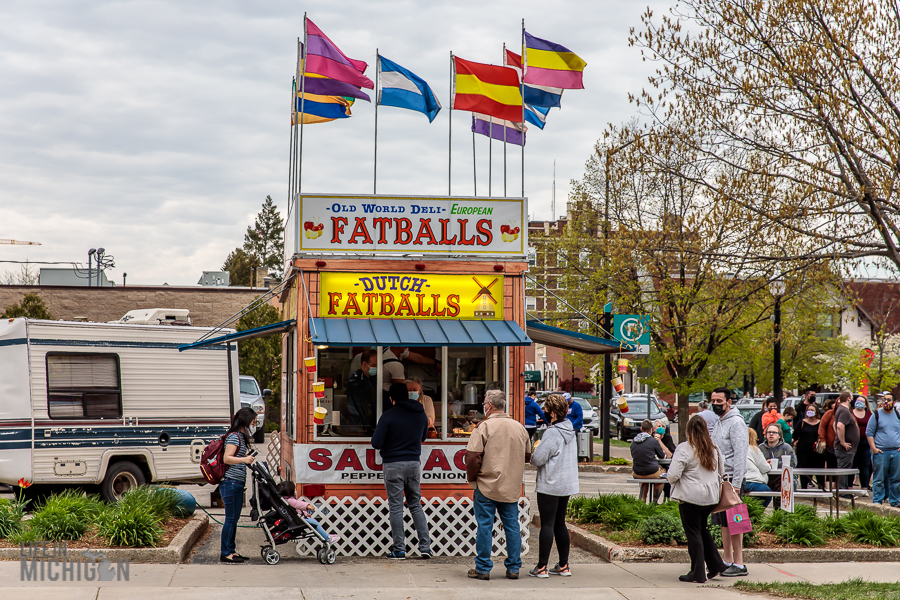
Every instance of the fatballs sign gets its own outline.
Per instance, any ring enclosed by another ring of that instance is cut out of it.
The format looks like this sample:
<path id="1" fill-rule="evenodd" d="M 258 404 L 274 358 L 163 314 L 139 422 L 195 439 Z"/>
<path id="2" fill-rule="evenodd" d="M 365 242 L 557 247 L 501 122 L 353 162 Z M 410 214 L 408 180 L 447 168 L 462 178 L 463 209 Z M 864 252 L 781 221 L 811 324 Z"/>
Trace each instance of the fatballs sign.
<path id="1" fill-rule="evenodd" d="M 378 451 L 367 445 L 359 444 L 294 444 L 295 481 L 302 483 L 383 483 L 382 462 Z M 423 444 L 421 458 L 421 483 L 466 482 L 466 477 L 464 459 L 466 447 L 458 445 L 439 445 Z"/>
<path id="2" fill-rule="evenodd" d="M 352 196 L 322 196 L 302 195 L 298 197 L 297 227 L 299 252 L 323 252 L 466 255 L 464 254 L 523 256 L 527 246 L 526 199 L 431 197 Z"/>
<path id="3" fill-rule="evenodd" d="M 320 315 L 324 317 L 374 318 L 393 318 L 501 319 L 503 315 L 503 275 L 471 275 L 360 273 L 323 272 L 320 281 Z"/>

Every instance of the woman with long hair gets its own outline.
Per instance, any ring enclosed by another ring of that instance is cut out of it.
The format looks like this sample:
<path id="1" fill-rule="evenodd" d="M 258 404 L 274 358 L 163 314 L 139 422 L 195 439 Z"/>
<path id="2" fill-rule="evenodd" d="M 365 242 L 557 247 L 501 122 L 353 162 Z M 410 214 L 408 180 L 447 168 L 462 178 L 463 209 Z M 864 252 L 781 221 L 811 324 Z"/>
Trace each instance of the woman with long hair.
<path id="1" fill-rule="evenodd" d="M 816 447 L 819 435 L 820 415 L 819 408 L 814 403 L 805 406 L 799 426 L 796 430 L 793 442 L 796 452 L 798 468 L 824 468 L 826 463 L 824 454 L 816 452 Z M 812 481 L 811 476 L 800 476 L 800 488 L 805 490 Z M 824 476 L 817 476 L 819 486 L 824 489 Z"/>
<path id="2" fill-rule="evenodd" d="M 673 454 L 667 477 L 672 487 L 672 499 L 679 501 L 679 511 L 686 536 L 691 564 L 690 572 L 679 577 L 679 581 L 705 583 L 708 577 L 714 577 L 725 571 L 727 567 L 718 552 L 708 527 L 709 516 L 719 500 L 722 478 L 724 474 L 724 457 L 713 443 L 705 419 L 695 414 L 688 422 L 685 430 L 687 441 L 679 444 Z"/>
<path id="3" fill-rule="evenodd" d="M 538 578 L 547 578 L 552 574 L 566 577 L 572 575 L 568 564 L 570 541 L 565 519 L 569 497 L 579 492 L 576 435 L 571 421 L 565 418 L 570 407 L 562 395 L 552 394 L 546 400 L 543 412 L 550 424 L 533 450 L 530 463 L 537 467 L 536 480 L 537 502 L 541 519 L 538 563 L 528 574 Z M 554 568 L 547 568 L 554 537 L 556 541 L 559 559 Z"/>
<path id="4" fill-rule="evenodd" d="M 744 490 L 750 492 L 767 492 L 772 491 L 768 484 L 768 474 L 771 470 L 771 467 L 762 453 L 758 446 L 757 434 L 755 430 L 748 427 L 749 447 L 746 461 L 747 469 L 744 481 Z M 771 501 L 771 497 L 763 497 L 762 501 L 763 507 L 768 507 Z M 779 427 L 777 422 L 769 422 L 766 427 Z"/>
<path id="5" fill-rule="evenodd" d="M 866 438 L 866 429 L 868 422 L 872 415 L 869 409 L 867 399 L 863 396 L 858 396 L 854 403 L 852 413 L 858 425 L 860 432 L 860 442 L 857 448 L 854 460 L 853 467 L 859 469 L 859 476 L 860 488 L 872 491 L 870 480 L 872 472 L 872 457 L 871 450 Z"/>
<path id="6" fill-rule="evenodd" d="M 225 519 L 222 529 L 220 555 L 220 562 L 229 563 L 243 563 L 250 559 L 238 554 L 235 547 L 236 528 L 243 502 L 246 478 L 246 465 L 254 463 L 254 456 L 246 456 L 250 447 L 249 441 L 255 432 L 256 412 L 248 407 L 242 407 L 232 418 L 231 425 L 226 434 L 223 459 L 228 468 L 219 485 L 219 492 L 225 508 Z"/>

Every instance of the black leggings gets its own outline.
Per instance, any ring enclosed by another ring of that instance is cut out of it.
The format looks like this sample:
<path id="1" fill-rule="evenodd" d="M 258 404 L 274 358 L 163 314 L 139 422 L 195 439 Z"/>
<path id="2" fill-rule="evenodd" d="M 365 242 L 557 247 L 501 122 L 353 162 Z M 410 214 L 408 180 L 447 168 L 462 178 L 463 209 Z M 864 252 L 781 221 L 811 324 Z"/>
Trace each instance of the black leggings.
<path id="1" fill-rule="evenodd" d="M 538 567 L 543 567 L 548 565 L 551 548 L 555 536 L 559 557 L 559 565 L 568 565 L 570 541 L 565 521 L 569 496 L 556 496 L 537 493 L 537 500 L 541 523 L 539 538 L 539 554 Z"/>

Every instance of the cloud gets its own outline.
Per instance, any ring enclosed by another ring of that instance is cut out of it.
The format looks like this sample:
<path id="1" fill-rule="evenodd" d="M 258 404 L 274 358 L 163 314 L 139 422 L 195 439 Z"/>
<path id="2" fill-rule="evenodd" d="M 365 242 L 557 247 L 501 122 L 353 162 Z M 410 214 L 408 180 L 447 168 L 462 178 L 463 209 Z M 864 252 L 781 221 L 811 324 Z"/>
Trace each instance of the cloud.
<path id="1" fill-rule="evenodd" d="M 218 269 L 229 251 L 238 245 L 267 194 L 284 210 L 287 193 L 290 85 L 303 16 L 296 2 L 87 2 L 6 3 L 0 7 L 0 156 L 0 237 L 41 241 L 43 246 L 0 246 L 0 260 L 86 260 L 87 248 L 103 246 L 117 258 L 111 280 L 127 271 L 131 283 L 195 284 L 202 270 Z M 640 25 L 641 3 L 604 1 L 516 2 L 432 2 L 351 0 L 341 3 L 313 0 L 304 6 L 310 16 L 347 55 L 369 62 L 372 79 L 375 49 L 428 80 L 445 107 L 432 125 L 420 114 L 387 107 L 379 108 L 378 191 L 384 193 L 438 195 L 447 193 L 449 74 L 449 51 L 469 60 L 500 63 L 503 42 L 518 50 L 523 16 L 531 33 L 566 45 L 588 61 L 584 91 L 566 91 L 562 110 L 551 110 L 545 131 L 531 130 L 525 152 L 525 190 L 532 215 L 549 219 L 553 161 L 557 162 L 557 212 L 563 212 L 570 179 L 579 178 L 593 145 L 608 122 L 620 123 L 634 113 L 626 95 L 643 87 L 650 69 L 627 44 L 628 27 Z M 374 149 L 374 105 L 357 101 L 350 120 L 304 127 L 303 189 L 308 192 L 371 193 Z M 453 112 L 453 194 L 473 194 L 472 138 L 469 113 Z M 487 194 L 488 140 L 480 136 L 475 141 L 479 195 Z M 507 157 L 509 196 L 521 193 L 520 149 L 509 147 Z M 502 144 L 492 144 L 493 195 L 502 194 Z"/>

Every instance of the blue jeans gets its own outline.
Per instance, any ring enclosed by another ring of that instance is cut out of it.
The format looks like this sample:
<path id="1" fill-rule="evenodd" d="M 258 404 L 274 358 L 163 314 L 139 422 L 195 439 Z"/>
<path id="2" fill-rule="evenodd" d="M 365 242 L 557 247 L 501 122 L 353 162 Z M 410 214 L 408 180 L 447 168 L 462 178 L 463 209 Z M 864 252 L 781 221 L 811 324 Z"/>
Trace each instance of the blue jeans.
<path id="1" fill-rule="evenodd" d="M 755 482 L 751 482 L 744 480 L 744 490 L 747 492 L 772 491 L 768 485 L 761 483 Z M 771 501 L 771 497 L 758 497 L 757 499 L 762 502 L 763 507 L 768 507 Z"/>
<path id="2" fill-rule="evenodd" d="M 892 506 L 900 506 L 900 450 L 890 449 L 874 454 L 873 459 L 874 468 L 873 479 L 873 502 L 879 504 L 884 502 L 886 496 Z"/>
<path id="3" fill-rule="evenodd" d="M 320 536 L 322 536 L 323 540 L 328 540 L 329 536 L 317 520 L 312 518 L 305 518 L 305 521 L 313 527 Z"/>
<path id="4" fill-rule="evenodd" d="M 420 461 L 403 461 L 383 464 L 384 481 L 389 505 L 389 516 L 392 533 L 392 552 L 406 552 L 404 517 L 404 494 L 406 501 L 406 505 L 411 515 L 418 540 L 419 552 L 431 554 L 431 541 L 426 517 L 421 504 L 420 479 Z"/>
<path id="5" fill-rule="evenodd" d="M 476 489 L 474 493 L 474 509 L 477 525 L 475 566 L 477 573 L 488 573 L 492 570 L 493 564 L 491 557 L 492 543 L 492 535 L 495 513 L 499 513 L 500 518 L 505 531 L 507 556 L 504 562 L 507 572 L 518 573 L 521 567 L 521 533 L 518 518 L 518 502 L 507 503 L 494 501 L 488 498 Z"/>
<path id="6" fill-rule="evenodd" d="M 225 512 L 225 520 L 223 524 L 221 536 L 221 547 L 220 551 L 222 556 L 228 556 L 236 552 L 235 544 L 236 530 L 242 507 L 245 487 L 243 482 L 232 479 L 222 479 L 219 485 L 219 492 L 224 504 Z"/>

